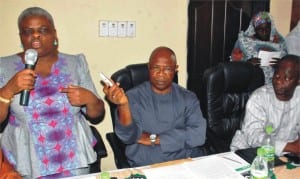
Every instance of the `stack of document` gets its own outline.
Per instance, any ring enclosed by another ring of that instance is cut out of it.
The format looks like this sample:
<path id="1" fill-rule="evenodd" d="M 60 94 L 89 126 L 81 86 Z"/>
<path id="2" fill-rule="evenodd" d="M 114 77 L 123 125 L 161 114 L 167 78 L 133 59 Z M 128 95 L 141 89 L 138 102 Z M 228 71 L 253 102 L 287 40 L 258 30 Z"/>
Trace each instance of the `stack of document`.
<path id="1" fill-rule="evenodd" d="M 142 172 L 146 175 L 147 179 L 155 179 L 159 178 L 174 179 L 245 179 L 241 174 L 242 173 L 250 170 L 250 164 L 234 153 L 232 151 L 227 153 L 223 153 L 219 155 L 213 155 L 194 159 L 194 160 L 175 165 L 154 168 L 150 168 L 142 169 Z"/>

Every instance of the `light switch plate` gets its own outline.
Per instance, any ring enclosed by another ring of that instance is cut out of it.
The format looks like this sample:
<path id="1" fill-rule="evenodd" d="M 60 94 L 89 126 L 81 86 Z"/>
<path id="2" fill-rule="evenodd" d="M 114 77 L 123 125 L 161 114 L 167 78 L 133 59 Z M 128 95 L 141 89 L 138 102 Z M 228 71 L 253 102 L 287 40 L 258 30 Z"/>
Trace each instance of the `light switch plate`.
<path id="1" fill-rule="evenodd" d="M 118 26 L 117 21 L 109 21 L 109 37 L 117 37 L 117 31 L 118 27 L 116 26 Z"/>
<path id="2" fill-rule="evenodd" d="M 125 21 L 119 21 L 118 24 L 118 37 L 126 37 L 127 33 L 127 22 Z"/>
<path id="3" fill-rule="evenodd" d="M 109 31 L 108 21 L 102 20 L 100 20 L 99 23 L 99 36 L 102 37 L 108 37 Z"/>
<path id="4" fill-rule="evenodd" d="M 127 37 L 135 37 L 136 35 L 136 22 L 134 21 L 128 21 L 127 24 Z"/>

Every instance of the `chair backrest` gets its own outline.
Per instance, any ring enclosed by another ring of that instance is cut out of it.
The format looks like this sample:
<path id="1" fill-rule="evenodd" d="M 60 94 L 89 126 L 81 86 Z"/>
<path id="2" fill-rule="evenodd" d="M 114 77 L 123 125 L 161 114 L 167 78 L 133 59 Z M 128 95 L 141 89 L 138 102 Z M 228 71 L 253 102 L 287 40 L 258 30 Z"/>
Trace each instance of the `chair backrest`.
<path id="1" fill-rule="evenodd" d="M 141 63 L 139 64 L 132 64 L 125 67 L 115 72 L 111 77 L 112 80 L 120 83 L 120 87 L 122 87 L 123 88 L 125 92 L 130 89 L 144 82 L 149 80 L 149 74 L 148 70 L 147 63 Z M 127 159 L 125 153 L 125 149 L 126 145 L 120 140 L 114 132 L 110 132 L 106 134 L 106 137 L 113 151 L 114 155 L 115 164 L 118 169 L 130 167 L 127 161 Z M 115 111 L 117 106 L 107 100 L 108 103 L 110 108 L 113 129 L 114 131 L 115 121 L 116 120 Z M 178 84 L 178 78 L 176 73 L 173 81 Z"/>
<path id="2" fill-rule="evenodd" d="M 226 63 L 221 63 L 216 66 L 206 70 L 203 77 L 204 81 L 203 82 L 204 90 L 203 88 L 204 98 L 202 101 L 202 109 L 204 117 L 207 119 L 207 141 L 211 147 L 210 149 L 212 153 L 218 153 L 228 151 L 233 136 L 238 128 L 239 129 L 244 117 L 245 109 L 248 98 L 253 91 L 264 84 L 264 75 L 261 69 L 252 65 L 252 64 L 245 62 L 224 62 Z"/>

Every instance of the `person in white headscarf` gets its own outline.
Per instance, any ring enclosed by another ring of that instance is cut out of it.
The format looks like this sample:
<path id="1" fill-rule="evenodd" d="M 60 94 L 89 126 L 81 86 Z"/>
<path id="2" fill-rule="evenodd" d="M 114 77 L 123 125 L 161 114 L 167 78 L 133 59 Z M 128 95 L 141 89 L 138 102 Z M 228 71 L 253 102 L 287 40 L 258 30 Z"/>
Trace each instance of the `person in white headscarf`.
<path id="1" fill-rule="evenodd" d="M 260 12 L 253 16 L 251 20 L 248 28 L 245 32 L 241 31 L 238 36 L 238 38 L 232 51 L 231 57 L 231 61 L 246 61 L 251 63 L 254 65 L 260 65 L 260 59 L 258 58 L 258 54 L 260 50 L 269 51 L 276 51 L 280 52 L 280 57 L 286 55 L 287 51 L 285 40 L 283 36 L 278 32 L 275 26 L 274 22 L 272 18 L 268 12 Z M 274 70 L 273 70 L 272 66 L 260 66 L 264 72 L 265 78 L 265 84 L 270 84 Z"/>

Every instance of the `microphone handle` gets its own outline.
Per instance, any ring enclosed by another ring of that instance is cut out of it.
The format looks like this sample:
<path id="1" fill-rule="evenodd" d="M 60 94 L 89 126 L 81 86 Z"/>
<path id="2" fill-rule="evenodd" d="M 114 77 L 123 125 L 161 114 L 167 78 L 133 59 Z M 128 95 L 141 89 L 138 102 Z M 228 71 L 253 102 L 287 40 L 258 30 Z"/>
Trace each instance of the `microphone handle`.
<path id="1" fill-rule="evenodd" d="M 30 90 L 24 90 L 21 92 L 20 99 L 20 105 L 24 106 L 28 106 L 29 100 Z M 25 64 L 25 69 L 34 69 L 34 65 L 29 64 Z"/>
<path id="2" fill-rule="evenodd" d="M 21 92 L 20 99 L 20 105 L 24 106 L 28 106 L 29 100 L 30 91 L 28 90 L 24 90 Z"/>
<path id="3" fill-rule="evenodd" d="M 27 64 L 25 64 L 25 69 L 34 69 L 35 65 Z"/>

